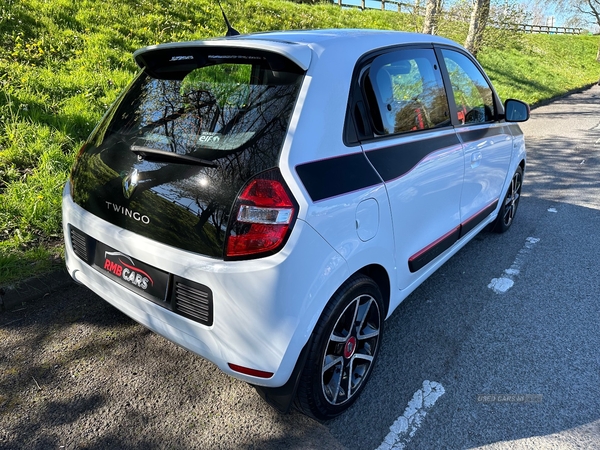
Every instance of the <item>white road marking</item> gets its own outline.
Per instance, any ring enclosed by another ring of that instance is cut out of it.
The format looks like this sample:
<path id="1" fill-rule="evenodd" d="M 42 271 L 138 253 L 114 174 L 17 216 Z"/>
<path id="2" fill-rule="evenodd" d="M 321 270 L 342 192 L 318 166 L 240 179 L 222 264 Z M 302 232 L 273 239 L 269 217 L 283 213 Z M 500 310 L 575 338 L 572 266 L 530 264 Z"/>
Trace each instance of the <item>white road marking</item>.
<path id="1" fill-rule="evenodd" d="M 510 278 L 506 277 L 502 277 L 500 278 L 496 278 L 492 279 L 488 287 L 493 290 L 497 293 L 505 293 L 514 285 L 514 281 Z"/>
<path id="2" fill-rule="evenodd" d="M 390 431 L 382 443 L 376 450 L 403 450 L 419 428 L 426 415 L 426 411 L 432 407 L 435 403 L 446 391 L 440 383 L 424 380 L 422 388 L 415 392 L 404 412 L 390 427 Z"/>
<path id="3" fill-rule="evenodd" d="M 498 278 L 493 278 L 488 286 L 490 289 L 499 294 L 507 292 L 514 284 L 514 279 L 520 274 L 521 268 L 525 260 L 526 256 L 530 253 L 532 249 L 540 240 L 539 238 L 528 237 L 524 246 L 518 253 L 516 258 L 510 268 L 505 270 L 502 276 Z"/>

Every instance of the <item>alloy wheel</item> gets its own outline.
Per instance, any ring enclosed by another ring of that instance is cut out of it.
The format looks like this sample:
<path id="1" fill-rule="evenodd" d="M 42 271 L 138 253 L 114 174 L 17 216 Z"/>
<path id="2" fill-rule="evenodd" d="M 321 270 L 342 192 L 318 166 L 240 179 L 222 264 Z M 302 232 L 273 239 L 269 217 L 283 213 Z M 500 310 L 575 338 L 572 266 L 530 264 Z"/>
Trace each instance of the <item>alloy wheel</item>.
<path id="1" fill-rule="evenodd" d="M 338 318 L 329 337 L 325 350 L 322 362 L 321 374 L 322 388 L 325 399 L 332 405 L 340 405 L 351 399 L 357 393 L 372 367 L 379 342 L 380 330 L 382 319 L 377 301 L 371 295 L 360 295 L 350 302 Z"/>
<path id="2" fill-rule="evenodd" d="M 507 193 L 504 203 L 504 207 L 503 222 L 506 227 L 510 226 L 514 218 L 520 197 L 521 187 L 522 183 L 522 179 L 521 175 L 519 171 L 516 171 L 512 179 L 509 187 Z"/>

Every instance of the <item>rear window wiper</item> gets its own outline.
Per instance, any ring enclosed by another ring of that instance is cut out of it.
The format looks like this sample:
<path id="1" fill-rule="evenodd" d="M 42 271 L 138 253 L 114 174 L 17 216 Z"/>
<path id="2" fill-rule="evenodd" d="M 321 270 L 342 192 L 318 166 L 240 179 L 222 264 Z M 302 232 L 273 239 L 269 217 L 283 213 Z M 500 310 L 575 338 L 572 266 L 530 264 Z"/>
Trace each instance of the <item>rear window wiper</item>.
<path id="1" fill-rule="evenodd" d="M 196 165 L 208 167 L 218 167 L 214 162 L 187 155 L 177 154 L 179 153 L 168 152 L 143 146 L 132 145 L 129 149 L 141 159 L 154 162 L 186 164 Z"/>

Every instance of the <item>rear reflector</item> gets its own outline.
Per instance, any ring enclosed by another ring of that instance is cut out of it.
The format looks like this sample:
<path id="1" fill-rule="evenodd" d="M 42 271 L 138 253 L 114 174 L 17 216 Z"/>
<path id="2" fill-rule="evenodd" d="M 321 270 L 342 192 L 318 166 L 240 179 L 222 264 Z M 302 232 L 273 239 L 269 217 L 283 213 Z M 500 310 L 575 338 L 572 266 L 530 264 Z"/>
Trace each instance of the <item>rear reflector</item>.
<path id="1" fill-rule="evenodd" d="M 244 367 L 230 363 L 227 365 L 234 371 L 244 374 L 260 378 L 271 378 L 274 374 L 270 372 L 263 371 Z"/>

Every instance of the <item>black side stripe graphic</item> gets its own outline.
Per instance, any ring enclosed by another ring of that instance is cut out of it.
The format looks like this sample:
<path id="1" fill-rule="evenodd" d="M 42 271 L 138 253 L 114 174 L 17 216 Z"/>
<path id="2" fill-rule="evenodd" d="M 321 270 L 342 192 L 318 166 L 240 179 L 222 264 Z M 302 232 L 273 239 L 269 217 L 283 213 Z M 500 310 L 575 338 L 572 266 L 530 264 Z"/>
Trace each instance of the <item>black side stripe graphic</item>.
<path id="1" fill-rule="evenodd" d="M 455 133 L 447 135 L 393 146 L 366 152 L 367 157 L 381 176 L 385 182 L 401 177 L 407 173 L 429 154 L 439 150 L 461 144 Z"/>
<path id="2" fill-rule="evenodd" d="M 446 234 L 424 248 L 410 257 L 408 261 L 409 270 L 413 273 L 421 269 L 448 249 L 491 214 L 495 209 L 498 203 L 498 200 L 495 201 L 474 215 Z"/>
<path id="3" fill-rule="evenodd" d="M 434 242 L 410 257 L 408 263 L 410 271 L 414 273 L 422 268 L 452 246 L 459 238 L 461 226 L 459 226 L 454 229 Z"/>
<path id="4" fill-rule="evenodd" d="M 474 141 L 508 133 L 505 127 L 495 127 L 459 132 L 460 138 L 454 133 L 441 136 L 368 151 L 364 154 L 359 153 L 303 164 L 296 167 L 296 171 L 313 201 L 318 201 L 373 186 L 381 183 L 381 179 L 386 182 L 403 176 L 415 167 L 430 154 L 443 149 Z"/>
<path id="5" fill-rule="evenodd" d="M 484 128 L 466 131 L 461 132 L 459 129 L 459 135 L 463 143 L 467 143 L 477 141 L 482 139 L 489 138 L 500 135 L 508 133 L 508 130 L 505 130 L 505 127 L 497 127 L 493 128 Z"/>
<path id="6" fill-rule="evenodd" d="M 317 201 L 380 184 L 382 182 L 380 178 L 366 159 L 364 153 L 356 153 L 350 155 L 308 163 L 296 166 L 296 171 L 313 201 Z"/>

